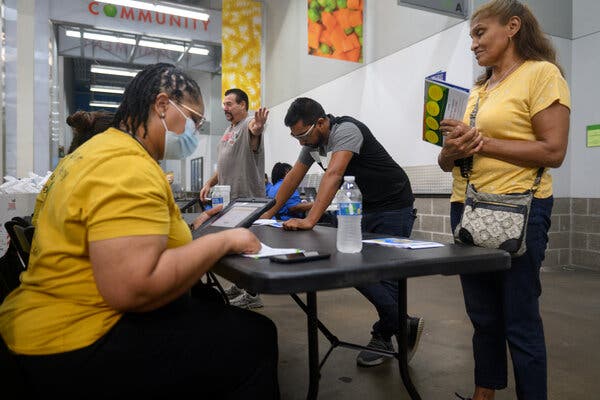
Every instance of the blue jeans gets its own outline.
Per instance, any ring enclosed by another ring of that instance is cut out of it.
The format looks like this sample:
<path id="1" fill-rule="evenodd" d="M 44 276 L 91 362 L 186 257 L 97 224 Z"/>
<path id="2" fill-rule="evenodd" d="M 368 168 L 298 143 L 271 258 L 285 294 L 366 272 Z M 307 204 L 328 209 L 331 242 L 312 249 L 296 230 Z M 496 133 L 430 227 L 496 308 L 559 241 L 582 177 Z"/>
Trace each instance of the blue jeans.
<path id="1" fill-rule="evenodd" d="M 399 329 L 398 310 L 398 286 L 396 281 L 382 281 L 358 287 L 355 288 L 368 299 L 375 307 L 378 313 L 379 319 L 372 327 L 372 334 L 376 334 L 381 336 L 385 339 L 390 339 L 392 335 L 396 334 Z M 411 233 L 415 217 L 413 214 L 413 206 L 403 208 L 398 210 L 377 212 L 363 214 L 362 221 L 362 230 L 365 232 L 377 233 L 394 236 L 409 237 Z"/>
<path id="2" fill-rule="evenodd" d="M 474 333 L 472 341 L 475 364 L 475 385 L 491 389 L 504 389 L 507 385 L 507 365 L 506 342 L 511 355 L 515 377 L 517 398 L 521 400 L 547 400 L 547 367 L 544 331 L 539 309 L 539 297 L 541 293 L 541 285 L 539 273 L 548 240 L 547 233 L 550 227 L 553 197 L 542 199 L 533 198 L 526 235 L 527 252 L 523 255 L 512 259 L 510 270 L 501 272 L 461 275 L 461 280 L 466 309 L 474 328 Z M 463 203 L 451 203 L 451 222 L 453 230 L 459 222 L 463 207 Z"/>

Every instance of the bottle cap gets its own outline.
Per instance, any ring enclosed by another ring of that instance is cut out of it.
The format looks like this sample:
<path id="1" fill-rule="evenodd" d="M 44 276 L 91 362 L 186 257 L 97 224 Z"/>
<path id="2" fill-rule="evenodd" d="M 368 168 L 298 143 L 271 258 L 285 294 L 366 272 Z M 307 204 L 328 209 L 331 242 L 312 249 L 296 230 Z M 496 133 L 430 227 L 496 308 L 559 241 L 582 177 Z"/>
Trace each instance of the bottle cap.
<path id="1" fill-rule="evenodd" d="M 348 181 L 353 182 L 355 181 L 355 176 L 344 176 L 344 181 Z"/>
<path id="2" fill-rule="evenodd" d="M 229 185 L 216 185 L 212 187 L 217 190 L 220 190 L 228 192 L 231 190 L 231 186 Z"/>

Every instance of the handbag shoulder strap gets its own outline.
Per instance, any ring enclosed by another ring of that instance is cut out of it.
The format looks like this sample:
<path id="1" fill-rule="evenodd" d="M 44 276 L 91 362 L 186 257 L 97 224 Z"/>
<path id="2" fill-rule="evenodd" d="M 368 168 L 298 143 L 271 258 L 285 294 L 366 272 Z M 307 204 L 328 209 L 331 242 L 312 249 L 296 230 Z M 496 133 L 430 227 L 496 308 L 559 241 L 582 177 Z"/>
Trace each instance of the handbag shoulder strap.
<path id="1" fill-rule="evenodd" d="M 531 189 L 529 190 L 533 193 L 535 193 L 539 188 L 543 174 L 545 169 L 544 167 L 539 167 L 538 170 L 534 183 Z"/>

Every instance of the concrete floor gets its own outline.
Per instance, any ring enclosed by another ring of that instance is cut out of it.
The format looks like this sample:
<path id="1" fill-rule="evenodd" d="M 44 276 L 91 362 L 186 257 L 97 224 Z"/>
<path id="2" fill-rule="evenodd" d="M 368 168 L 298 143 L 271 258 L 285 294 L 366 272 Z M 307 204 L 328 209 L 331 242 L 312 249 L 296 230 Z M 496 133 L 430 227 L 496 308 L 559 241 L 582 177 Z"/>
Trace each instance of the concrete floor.
<path id="1" fill-rule="evenodd" d="M 561 400 L 590 398 L 600 398 L 600 307 L 600 272 L 563 269 L 543 271 L 542 276 L 543 291 L 541 300 L 548 350 L 549 372 L 549 399 Z M 457 391 L 464 395 L 471 395 L 473 363 L 470 344 L 472 329 L 465 312 L 458 276 L 409 279 L 409 313 L 425 317 L 425 330 L 418 350 L 409 367 L 413 381 L 424 400 L 455 399 L 453 393 Z M 407 394 L 400 380 L 397 364 L 391 361 L 377 367 L 365 369 L 357 367 L 355 361 L 357 351 L 336 348 L 324 366 L 320 383 L 319 399 L 370 399 L 408 399 Z M 289 296 L 274 296 L 262 295 L 265 307 L 259 311 L 272 319 L 278 327 L 280 356 L 279 378 L 283 400 L 305 399 L 307 386 L 307 352 L 306 319 L 301 311 Z M 375 312 L 369 303 L 354 289 L 319 292 L 319 317 L 330 330 L 342 340 L 365 344 L 369 341 L 370 326 L 375 319 Z M 515 399 L 512 371 L 509 371 L 509 388 L 497 393 L 496 400 Z M 320 352 L 322 357 L 328 348 L 328 341 L 320 334 Z"/>

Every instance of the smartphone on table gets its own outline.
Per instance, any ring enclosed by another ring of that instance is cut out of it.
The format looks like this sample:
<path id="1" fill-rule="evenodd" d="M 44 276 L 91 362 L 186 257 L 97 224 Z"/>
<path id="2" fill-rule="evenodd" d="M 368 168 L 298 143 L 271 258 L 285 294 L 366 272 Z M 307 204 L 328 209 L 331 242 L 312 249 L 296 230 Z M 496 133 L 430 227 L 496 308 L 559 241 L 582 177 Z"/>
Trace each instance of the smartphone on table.
<path id="1" fill-rule="evenodd" d="M 294 253 L 290 254 L 271 256 L 269 259 L 274 262 L 283 263 L 291 263 L 304 262 L 323 259 L 326 259 L 330 257 L 330 253 L 321 253 L 317 251 L 308 251 L 306 252 Z"/>

